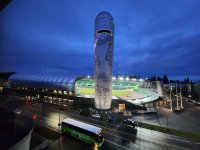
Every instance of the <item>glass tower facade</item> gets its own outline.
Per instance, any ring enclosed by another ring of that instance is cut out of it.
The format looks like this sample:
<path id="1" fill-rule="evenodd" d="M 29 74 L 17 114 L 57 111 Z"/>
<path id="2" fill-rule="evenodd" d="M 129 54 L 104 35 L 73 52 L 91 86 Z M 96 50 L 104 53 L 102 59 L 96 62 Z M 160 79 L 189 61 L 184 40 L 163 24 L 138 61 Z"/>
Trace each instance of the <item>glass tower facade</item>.
<path id="1" fill-rule="evenodd" d="M 114 36 L 114 22 L 113 18 L 110 14 L 110 13 L 103 11 L 105 12 L 100 12 L 97 16 L 95 20 L 95 41 L 94 45 L 95 55 L 95 101 L 95 107 L 98 109 L 109 109 L 111 108 L 112 94 L 112 76 L 113 60 L 113 56 Z"/>

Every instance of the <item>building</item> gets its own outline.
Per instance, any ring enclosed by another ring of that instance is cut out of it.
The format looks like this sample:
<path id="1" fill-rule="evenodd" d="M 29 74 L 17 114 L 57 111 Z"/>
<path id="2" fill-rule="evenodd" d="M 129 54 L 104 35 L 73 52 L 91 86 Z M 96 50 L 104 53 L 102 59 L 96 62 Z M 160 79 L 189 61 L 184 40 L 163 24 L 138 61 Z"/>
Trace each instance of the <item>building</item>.
<path id="1" fill-rule="evenodd" d="M 41 97 L 41 98 L 45 96 L 52 97 L 56 96 L 61 98 L 62 97 L 68 97 L 69 95 L 73 96 L 76 94 L 75 91 L 75 83 L 78 78 L 79 77 L 61 76 L 55 76 L 35 75 L 23 75 L 13 74 L 8 80 L 9 84 L 9 88 L 5 89 L 5 92 L 10 92 L 8 91 L 10 88 L 11 93 L 18 93 L 18 95 L 27 95 L 37 97 Z"/>
<path id="2" fill-rule="evenodd" d="M 12 74 L 12 75 L 4 79 L 2 83 L 7 83 L 1 88 L 3 89 L 0 94 L 7 96 L 18 96 L 23 98 L 26 100 L 26 104 L 29 105 L 31 99 L 37 102 L 50 103 L 66 107 L 72 107 L 78 110 L 84 108 L 95 107 L 95 81 L 93 77 L 67 76 L 66 75 L 62 76 L 38 75 L 36 74 L 32 75 Z M 127 109 L 144 106 L 145 103 L 149 103 L 158 100 L 159 96 L 158 91 L 153 88 L 149 87 L 144 87 L 145 81 L 141 79 L 128 80 L 124 78 L 113 78 L 112 85 L 112 103 L 111 108 L 122 109 Z M 127 104 L 123 105 L 120 104 Z"/>
<path id="3" fill-rule="evenodd" d="M 192 95 L 192 98 L 195 99 L 195 100 L 200 102 L 200 82 L 196 82 L 192 83 L 192 93 L 191 91 Z"/>
<path id="4" fill-rule="evenodd" d="M 95 101 L 95 107 L 98 109 L 109 109 L 111 108 L 112 90 L 112 76 L 113 60 L 113 56 L 114 36 L 114 22 L 113 18 L 110 14 L 110 13 L 103 11 L 98 14 L 95 20 L 95 41 L 94 45 L 95 55 Z"/>

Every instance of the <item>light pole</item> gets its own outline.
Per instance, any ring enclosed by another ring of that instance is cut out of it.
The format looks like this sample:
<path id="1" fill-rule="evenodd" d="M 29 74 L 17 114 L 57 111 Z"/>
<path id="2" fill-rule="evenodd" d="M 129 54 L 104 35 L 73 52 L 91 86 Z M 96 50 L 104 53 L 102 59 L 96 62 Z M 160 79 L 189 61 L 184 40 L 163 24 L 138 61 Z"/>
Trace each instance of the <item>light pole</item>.
<path id="1" fill-rule="evenodd" d="M 177 80 L 176 82 L 176 93 L 177 105 L 177 111 L 178 109 L 178 95 L 177 84 Z"/>
<path id="2" fill-rule="evenodd" d="M 172 92 L 172 88 L 171 83 L 169 83 L 170 85 L 170 108 L 172 112 L 172 98 L 171 94 Z"/>
<path id="3" fill-rule="evenodd" d="M 180 83 L 180 96 L 181 104 L 181 108 L 183 108 L 182 103 L 182 93 L 181 82 Z"/>

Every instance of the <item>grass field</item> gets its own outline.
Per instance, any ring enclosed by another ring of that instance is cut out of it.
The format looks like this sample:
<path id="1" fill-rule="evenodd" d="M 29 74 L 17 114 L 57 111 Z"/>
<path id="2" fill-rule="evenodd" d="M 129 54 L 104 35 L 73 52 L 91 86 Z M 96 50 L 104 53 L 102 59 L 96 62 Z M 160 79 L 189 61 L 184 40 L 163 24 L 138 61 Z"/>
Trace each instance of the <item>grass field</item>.
<path id="1" fill-rule="evenodd" d="M 143 95 L 147 96 L 151 94 L 149 91 L 137 88 L 135 88 L 134 91 L 135 92 L 143 94 Z"/>
<path id="2" fill-rule="evenodd" d="M 134 91 L 130 90 L 113 90 L 112 93 L 113 96 L 127 96 L 132 95 L 130 94 Z M 94 95 L 95 93 L 95 89 L 91 88 L 82 88 L 78 90 L 78 93 L 82 95 Z"/>

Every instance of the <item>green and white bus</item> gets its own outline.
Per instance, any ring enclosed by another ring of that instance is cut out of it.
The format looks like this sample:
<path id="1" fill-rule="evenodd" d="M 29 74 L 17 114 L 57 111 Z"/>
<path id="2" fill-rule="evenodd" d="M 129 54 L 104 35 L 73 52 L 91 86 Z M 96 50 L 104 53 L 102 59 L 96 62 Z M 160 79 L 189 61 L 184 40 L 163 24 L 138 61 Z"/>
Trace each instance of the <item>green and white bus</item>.
<path id="1" fill-rule="evenodd" d="M 96 147 L 101 147 L 104 141 L 104 139 L 102 135 L 102 129 L 98 127 L 82 122 L 69 118 L 65 119 L 64 119 L 61 124 L 61 128 L 62 134 L 66 134 L 71 135 L 71 136 L 81 140 Z"/>

